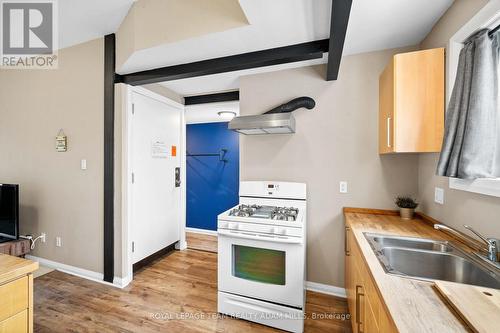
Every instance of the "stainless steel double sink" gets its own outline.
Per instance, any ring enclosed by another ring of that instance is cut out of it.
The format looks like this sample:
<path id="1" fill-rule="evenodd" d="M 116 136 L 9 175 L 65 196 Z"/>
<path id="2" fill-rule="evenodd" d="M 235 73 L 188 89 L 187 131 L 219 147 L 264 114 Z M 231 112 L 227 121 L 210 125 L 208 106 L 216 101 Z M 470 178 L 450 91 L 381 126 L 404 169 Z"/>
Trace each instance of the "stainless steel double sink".
<path id="1" fill-rule="evenodd" d="M 425 280 L 441 280 L 461 283 L 481 286 L 491 288 L 500 289 L 500 271 L 495 266 L 482 262 L 471 255 L 463 251 L 446 241 L 442 241 L 427 239 L 384 235 L 368 233 L 363 233 L 368 241 L 382 266 L 388 274 Z"/>

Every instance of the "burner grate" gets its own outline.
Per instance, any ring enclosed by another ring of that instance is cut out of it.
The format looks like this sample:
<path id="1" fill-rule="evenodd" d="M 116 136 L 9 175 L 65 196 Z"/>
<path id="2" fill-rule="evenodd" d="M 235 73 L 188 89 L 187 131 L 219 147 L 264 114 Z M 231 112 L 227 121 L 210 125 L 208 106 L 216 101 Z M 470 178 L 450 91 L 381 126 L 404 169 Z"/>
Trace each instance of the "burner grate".
<path id="1" fill-rule="evenodd" d="M 230 216 L 247 217 L 252 217 L 256 218 L 276 220 L 281 221 L 290 221 L 292 222 L 297 220 L 299 209 L 292 207 L 281 207 L 271 206 L 249 205 L 241 204 L 236 208 L 232 209 L 229 214 Z"/>

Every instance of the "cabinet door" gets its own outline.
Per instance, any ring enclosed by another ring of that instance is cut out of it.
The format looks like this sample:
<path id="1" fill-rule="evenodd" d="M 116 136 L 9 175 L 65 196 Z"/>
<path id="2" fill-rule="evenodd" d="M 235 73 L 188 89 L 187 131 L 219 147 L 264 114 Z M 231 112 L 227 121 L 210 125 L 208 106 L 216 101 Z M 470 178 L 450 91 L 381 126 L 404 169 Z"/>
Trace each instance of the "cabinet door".
<path id="1" fill-rule="evenodd" d="M 24 277 L 0 286 L 0 322 L 28 308 L 28 277 Z"/>
<path id="2" fill-rule="evenodd" d="M 347 225 L 345 228 L 345 284 L 349 310 L 351 317 L 351 322 L 353 326 L 353 332 L 357 332 L 355 322 L 356 322 L 355 317 L 356 316 L 355 309 L 356 298 L 354 284 L 354 274 L 355 265 L 354 261 L 355 259 L 353 254 L 350 248 L 352 243 L 351 230 Z"/>
<path id="3" fill-rule="evenodd" d="M 445 91 L 444 48 L 426 50 L 394 55 L 394 67 L 395 111 L 398 119 L 395 129 L 396 141 L 395 150 L 399 152 L 437 152 L 441 150 L 444 128 L 444 117 Z"/>
<path id="4" fill-rule="evenodd" d="M 381 154 L 394 152 L 394 78 L 394 63 L 393 59 L 381 75 L 379 81 L 379 153 Z"/>
<path id="5" fill-rule="evenodd" d="M 355 287 L 356 293 L 356 316 L 355 320 L 356 328 L 356 332 L 361 333 L 375 333 L 379 332 L 378 321 L 378 317 L 375 313 L 374 308 L 370 302 L 370 299 L 368 298 L 367 291 L 365 287 L 362 283 L 360 272 L 356 270 L 357 278 L 357 283 Z"/>
<path id="6" fill-rule="evenodd" d="M 5 320 L 0 322 L 0 333 L 24 333 L 28 332 L 28 310 L 25 310 Z"/>

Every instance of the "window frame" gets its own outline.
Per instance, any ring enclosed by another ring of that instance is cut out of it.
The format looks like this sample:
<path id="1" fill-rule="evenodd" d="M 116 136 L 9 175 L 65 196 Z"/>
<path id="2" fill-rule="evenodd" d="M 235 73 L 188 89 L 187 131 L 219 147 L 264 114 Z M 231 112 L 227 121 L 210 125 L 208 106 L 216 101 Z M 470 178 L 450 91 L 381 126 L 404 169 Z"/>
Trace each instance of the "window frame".
<path id="1" fill-rule="evenodd" d="M 446 83 L 447 81 L 446 93 L 447 105 L 449 105 L 458 67 L 459 55 L 465 39 L 476 31 L 486 28 L 493 28 L 500 24 L 500 0 L 492 0 L 487 4 L 471 19 L 450 38 L 447 47 L 447 58 Z M 467 180 L 449 177 L 449 188 L 459 190 L 486 195 L 500 197 L 500 178 L 485 178 L 473 180 Z"/>

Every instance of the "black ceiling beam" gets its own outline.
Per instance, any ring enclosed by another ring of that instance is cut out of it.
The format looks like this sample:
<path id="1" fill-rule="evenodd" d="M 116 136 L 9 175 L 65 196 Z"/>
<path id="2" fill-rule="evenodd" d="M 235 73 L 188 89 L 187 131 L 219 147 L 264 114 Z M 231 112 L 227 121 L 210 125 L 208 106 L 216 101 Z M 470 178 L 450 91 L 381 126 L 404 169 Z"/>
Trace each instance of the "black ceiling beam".
<path id="1" fill-rule="evenodd" d="M 190 105 L 210 103 L 220 102 L 237 101 L 239 100 L 239 91 L 229 91 L 231 92 L 216 93 L 212 94 L 189 96 L 184 97 L 185 105 Z"/>
<path id="2" fill-rule="evenodd" d="M 119 78 L 120 82 L 132 85 L 141 85 L 208 75 L 275 65 L 321 58 L 324 52 L 328 51 L 329 40 L 325 39 L 316 41 L 276 48 L 246 53 L 190 63 L 160 68 L 144 71 L 122 75 Z"/>
<path id="3" fill-rule="evenodd" d="M 338 77 L 343 50 L 346 33 L 348 24 L 352 2 L 352 0 L 332 0 L 332 8 L 330 32 L 329 50 L 327 72 L 327 81 L 336 80 Z"/>

